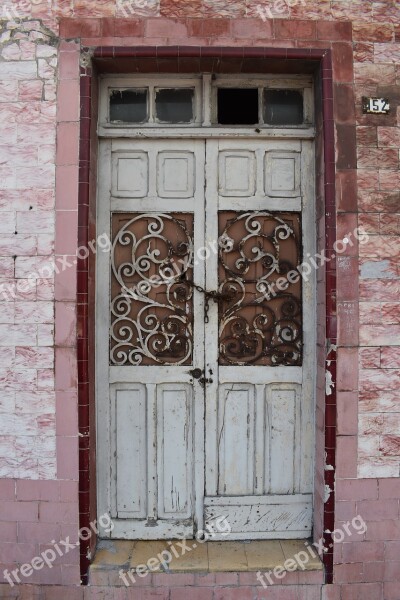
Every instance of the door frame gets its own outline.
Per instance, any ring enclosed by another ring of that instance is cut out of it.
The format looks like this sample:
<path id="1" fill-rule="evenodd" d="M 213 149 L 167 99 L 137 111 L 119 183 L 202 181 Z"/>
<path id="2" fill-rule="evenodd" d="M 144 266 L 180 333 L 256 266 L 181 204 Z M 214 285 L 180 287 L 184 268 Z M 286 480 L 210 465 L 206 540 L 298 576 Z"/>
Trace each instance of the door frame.
<path id="1" fill-rule="evenodd" d="M 321 204 L 321 217 L 325 218 L 325 231 L 320 232 L 321 248 L 331 254 L 336 234 L 335 164 L 331 157 L 334 156 L 334 138 L 332 57 L 330 48 L 304 49 L 299 48 L 237 47 L 125 47 L 102 46 L 89 48 L 93 60 L 87 60 L 87 48 L 83 49 L 85 58 L 80 71 L 80 92 L 81 96 L 78 213 L 79 228 L 78 245 L 86 245 L 96 236 L 94 205 L 96 188 L 97 148 L 96 134 L 98 85 L 97 74 L 101 72 L 118 72 L 120 61 L 124 62 L 125 70 L 130 61 L 132 71 L 146 69 L 146 59 L 158 59 L 157 66 L 164 72 L 176 72 L 179 59 L 185 60 L 186 70 L 191 63 L 190 71 L 212 71 L 221 61 L 230 72 L 240 72 L 244 60 L 257 61 L 252 72 L 281 71 L 288 67 L 292 72 L 313 73 L 316 81 L 316 104 L 318 161 L 317 168 L 317 199 Z M 94 306 L 93 297 L 94 272 L 93 257 L 90 261 L 77 259 L 77 331 L 79 430 L 79 493 L 80 527 L 88 527 L 96 517 L 96 465 L 94 387 L 94 327 L 89 315 Z M 336 413 L 336 369 L 330 370 L 334 386 L 324 394 L 321 387 L 317 401 L 322 417 L 317 444 L 318 453 L 325 454 L 330 470 L 324 470 L 322 465 L 317 466 L 316 489 L 320 498 L 324 496 L 323 488 L 328 486 L 331 491 L 328 502 L 320 503 L 314 518 L 316 538 L 325 531 L 334 530 L 336 429 L 323 415 L 328 411 L 329 416 Z M 327 280 L 319 283 L 323 312 L 319 311 L 318 324 L 323 332 L 317 337 L 325 355 L 325 336 L 329 344 L 328 351 L 321 362 L 322 373 L 325 373 L 325 360 L 336 361 L 337 326 L 335 305 L 331 298 L 336 296 L 336 265 L 332 262 Z M 96 543 L 95 535 L 88 540 L 81 540 L 80 552 L 82 582 L 87 584 L 88 568 Z M 332 581 L 333 567 L 333 548 L 330 535 L 324 534 L 329 550 L 324 556 L 328 584 Z"/>

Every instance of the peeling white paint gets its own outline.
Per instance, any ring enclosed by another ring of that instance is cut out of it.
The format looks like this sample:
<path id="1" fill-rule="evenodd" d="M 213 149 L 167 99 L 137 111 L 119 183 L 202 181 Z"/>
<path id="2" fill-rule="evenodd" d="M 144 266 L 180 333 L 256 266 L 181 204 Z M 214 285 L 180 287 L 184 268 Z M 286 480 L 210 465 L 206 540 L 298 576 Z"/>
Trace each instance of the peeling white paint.
<path id="1" fill-rule="evenodd" d="M 330 495 L 333 491 L 330 487 L 329 485 L 325 484 L 324 497 L 324 503 L 328 502 Z"/>
<path id="2" fill-rule="evenodd" d="M 332 373 L 331 375 L 330 371 L 326 370 L 325 374 L 326 386 L 325 391 L 326 395 L 331 395 L 335 384 L 334 383 L 332 377 Z"/>
<path id="3" fill-rule="evenodd" d="M 331 465 L 327 464 L 327 452 L 325 452 L 324 469 L 326 471 L 333 471 L 334 469 L 335 468 Z"/>
<path id="4" fill-rule="evenodd" d="M 94 53 L 94 48 L 86 48 L 85 51 L 81 52 L 80 59 L 80 66 L 84 68 L 89 66 L 91 61 L 91 59 Z"/>
<path id="5" fill-rule="evenodd" d="M 330 340 L 327 339 L 326 342 L 326 355 L 328 356 L 332 351 L 335 352 L 337 351 L 337 345 L 331 343 Z"/>

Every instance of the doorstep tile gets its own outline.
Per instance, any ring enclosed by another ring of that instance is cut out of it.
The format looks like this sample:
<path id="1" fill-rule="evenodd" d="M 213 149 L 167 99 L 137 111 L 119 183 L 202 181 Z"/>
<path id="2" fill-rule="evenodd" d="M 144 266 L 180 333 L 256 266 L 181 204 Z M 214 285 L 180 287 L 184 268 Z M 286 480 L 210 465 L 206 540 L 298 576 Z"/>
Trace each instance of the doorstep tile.
<path id="1" fill-rule="evenodd" d="M 209 570 L 211 572 L 225 571 L 226 572 L 247 570 L 247 559 L 243 543 L 223 541 L 224 542 L 210 542 L 208 546 Z"/>
<path id="2" fill-rule="evenodd" d="M 187 571 L 194 572 L 207 572 L 209 567 L 208 550 L 208 544 L 206 543 L 200 544 L 194 540 L 186 541 L 186 546 L 192 549 L 189 551 L 178 546 L 176 542 L 172 544 L 174 547 L 177 553 L 182 554 L 178 558 L 173 555 L 172 561 L 168 564 L 168 571 L 173 572 Z"/>
<path id="3" fill-rule="evenodd" d="M 248 570 L 272 569 L 278 565 L 281 565 L 286 560 L 280 543 L 278 540 L 266 540 L 264 541 L 258 541 L 254 543 L 245 544 L 244 547 L 247 559 L 248 566 Z"/>
<path id="4" fill-rule="evenodd" d="M 130 562 L 130 567 L 134 569 L 140 565 L 146 565 L 149 559 L 158 559 L 159 565 L 158 567 L 152 565 L 152 571 L 159 571 L 164 570 L 161 565 L 158 557 L 163 551 L 169 549 L 165 540 L 157 540 L 155 541 L 137 541 L 135 544 Z"/>
<path id="5" fill-rule="evenodd" d="M 304 570 L 317 570 L 323 568 L 322 562 L 317 554 L 316 548 L 312 546 L 312 550 L 316 557 L 316 558 L 313 557 L 308 549 L 311 545 L 310 541 L 306 546 L 306 540 L 282 540 L 280 541 L 285 558 L 286 559 L 293 558 L 298 552 L 302 551 L 307 553 L 309 559 L 304 565 Z"/>
<path id="6" fill-rule="evenodd" d="M 94 560 L 91 565 L 91 568 L 99 568 L 119 566 L 129 563 L 135 543 L 136 542 L 119 540 L 115 541 L 105 540 L 99 541 Z"/>

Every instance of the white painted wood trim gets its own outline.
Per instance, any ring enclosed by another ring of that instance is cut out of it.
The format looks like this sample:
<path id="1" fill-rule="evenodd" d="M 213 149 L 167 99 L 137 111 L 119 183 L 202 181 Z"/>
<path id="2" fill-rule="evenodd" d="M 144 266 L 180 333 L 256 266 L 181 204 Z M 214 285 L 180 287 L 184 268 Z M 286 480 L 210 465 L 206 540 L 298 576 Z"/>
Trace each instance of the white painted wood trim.
<path id="1" fill-rule="evenodd" d="M 220 198 L 220 204 L 219 206 L 220 210 L 251 211 L 265 210 L 266 200 L 265 195 L 257 195 L 251 199 L 235 198 Z M 296 211 L 300 212 L 301 210 L 302 200 L 300 196 L 296 198 L 268 198 L 268 212 Z"/>
<path id="2" fill-rule="evenodd" d="M 111 420 L 109 394 L 109 369 L 108 346 L 110 320 L 109 297 L 110 284 L 109 279 L 110 253 L 100 252 L 96 254 L 96 263 L 95 344 L 96 348 L 95 359 L 95 367 L 96 379 L 95 386 L 96 408 L 96 429 L 97 495 L 97 506 L 98 514 L 111 514 Z M 111 162 L 111 141 L 101 141 L 99 145 L 99 163 L 102 175 L 98 179 L 97 204 L 97 235 L 106 233 L 111 240 L 110 225 Z M 111 537 L 111 532 L 103 532 L 104 537 Z"/>
<path id="3" fill-rule="evenodd" d="M 204 466 L 205 462 L 204 451 L 205 427 L 205 390 L 200 384 L 198 379 L 192 378 L 191 382 L 193 386 L 193 438 L 194 442 L 193 453 L 194 460 L 193 464 L 194 498 L 194 521 L 198 528 L 203 529 L 204 519 L 203 499 L 204 495 Z M 194 208 L 194 250 L 193 281 L 201 287 L 205 286 L 206 261 L 197 259 L 197 250 L 205 245 L 205 203 L 206 143 L 203 139 L 192 142 L 199 148 L 196 154 L 196 185 L 197 193 Z M 194 343 L 193 354 L 193 368 L 204 369 L 204 349 L 205 345 L 204 314 L 204 295 L 194 288 L 193 293 L 194 325 L 193 338 Z M 185 375 L 190 373 L 191 367 L 187 367 Z"/>
<path id="4" fill-rule="evenodd" d="M 192 377 L 190 373 L 192 366 L 158 366 L 154 374 L 145 366 L 110 366 L 110 383 L 124 382 L 139 381 L 146 384 L 175 382 L 178 380 L 183 383 L 191 383 Z"/>
<path id="5" fill-rule="evenodd" d="M 301 384 L 303 379 L 302 371 L 302 367 L 290 366 L 292 367 L 275 367 L 269 368 L 261 366 L 246 366 L 244 373 L 239 371 L 237 367 L 233 366 L 227 366 L 223 365 L 219 367 L 220 383 L 239 383 L 243 381 L 243 377 L 247 381 L 253 384 L 260 384 L 267 385 L 271 383 L 297 383 Z"/>
<path id="6" fill-rule="evenodd" d="M 310 538 L 312 531 L 311 529 L 303 530 L 278 531 L 264 532 L 257 530 L 250 533 L 247 532 L 241 533 L 236 532 L 229 534 L 229 538 L 225 535 L 216 533 L 213 537 L 207 540 L 211 542 L 226 541 L 240 541 L 263 540 L 279 540 L 306 539 Z M 229 515 L 227 515 L 227 519 L 229 519 Z"/>
<path id="7" fill-rule="evenodd" d="M 259 132 L 254 128 L 242 127 L 244 126 L 230 127 L 221 126 L 217 127 L 199 127 L 176 125 L 157 127 L 130 128 L 125 125 L 119 125 L 111 124 L 109 125 L 99 124 L 97 133 L 99 138 L 120 138 L 139 139 L 154 138 L 158 139 L 165 138 L 177 139 L 184 138 L 209 139 L 216 138 L 220 139 L 227 138 L 239 139 L 254 136 L 258 139 L 297 139 L 314 139 L 316 134 L 315 128 L 308 125 L 300 126 L 297 128 L 290 127 L 272 128 L 265 126 L 259 127 Z"/>
<path id="8" fill-rule="evenodd" d="M 266 430 L 265 397 L 265 387 L 262 383 L 255 386 L 255 406 L 256 410 L 255 427 L 255 447 L 256 451 L 255 456 L 255 470 L 254 493 L 256 495 L 262 495 L 264 491 L 265 483 L 264 479 L 266 454 L 264 446 L 264 431 Z"/>
<path id="9" fill-rule="evenodd" d="M 303 503 L 309 503 L 312 499 L 312 494 L 294 494 L 292 495 L 272 495 L 256 497 L 257 499 L 257 504 L 262 505 L 278 505 L 285 504 L 287 505 Z M 205 506 L 237 506 L 238 502 L 244 506 L 253 506 L 255 495 L 250 495 L 248 496 L 215 496 L 217 497 L 207 496 L 204 499 Z"/>
<path id="10" fill-rule="evenodd" d="M 211 96 L 212 74 L 203 74 L 203 96 L 202 100 L 203 108 L 203 116 L 202 127 L 211 127 Z"/>
<path id="11" fill-rule="evenodd" d="M 210 300 L 208 313 L 209 323 L 205 328 L 205 359 L 206 377 L 213 381 L 207 384 L 205 396 L 205 488 L 209 494 L 216 495 L 218 487 L 218 453 L 217 442 L 218 420 L 217 403 L 219 383 L 218 346 L 218 305 Z M 218 202 L 215 194 L 218 187 L 216 164 L 218 160 L 218 141 L 206 141 L 206 179 L 205 183 L 206 221 L 206 243 L 212 243 L 218 240 Z M 206 289 L 210 291 L 218 289 L 218 253 L 212 253 L 207 262 L 206 281 Z"/>
<path id="12" fill-rule="evenodd" d="M 303 337 L 304 341 L 303 356 L 303 371 L 302 394 L 305 400 L 301 404 L 301 429 L 303 433 L 303 442 L 300 453 L 301 461 L 300 474 L 300 491 L 307 491 L 314 488 L 315 438 L 316 434 L 315 429 L 316 383 L 317 359 L 316 337 L 317 321 L 316 295 L 317 291 L 317 273 L 313 267 L 308 281 L 303 281 Z M 315 197 L 315 150 L 313 142 L 302 140 L 302 165 L 301 169 L 303 173 L 310 173 L 309 177 L 302 177 L 303 221 L 303 260 L 315 256 L 317 231 Z"/>
<path id="13" fill-rule="evenodd" d="M 191 521 L 189 525 L 181 524 L 177 524 L 171 521 L 164 520 L 160 520 L 154 523 L 154 527 L 146 525 L 145 523 L 137 520 L 123 519 L 114 522 L 114 528 L 112 534 L 113 538 L 130 540 L 133 539 L 148 541 L 146 540 L 157 540 L 162 539 L 166 540 L 179 539 L 191 539 L 193 536 L 193 527 Z"/>

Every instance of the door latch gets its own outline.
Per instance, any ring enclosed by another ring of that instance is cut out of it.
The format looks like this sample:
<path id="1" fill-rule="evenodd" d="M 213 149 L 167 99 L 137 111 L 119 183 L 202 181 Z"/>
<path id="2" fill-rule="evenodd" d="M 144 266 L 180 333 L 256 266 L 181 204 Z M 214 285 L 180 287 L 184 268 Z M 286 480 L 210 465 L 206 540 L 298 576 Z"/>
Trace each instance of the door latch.
<path id="1" fill-rule="evenodd" d="M 190 371 L 189 372 L 189 373 L 192 377 L 196 379 L 200 379 L 204 372 L 205 371 L 200 369 L 200 368 L 196 368 Z"/>
<path id="2" fill-rule="evenodd" d="M 214 382 L 211 378 L 205 378 L 205 369 L 201 370 L 200 368 L 196 368 L 188 372 L 194 379 L 198 379 L 199 383 L 205 388 L 205 384 Z M 210 376 L 212 373 L 210 369 L 210 371 Z"/>

